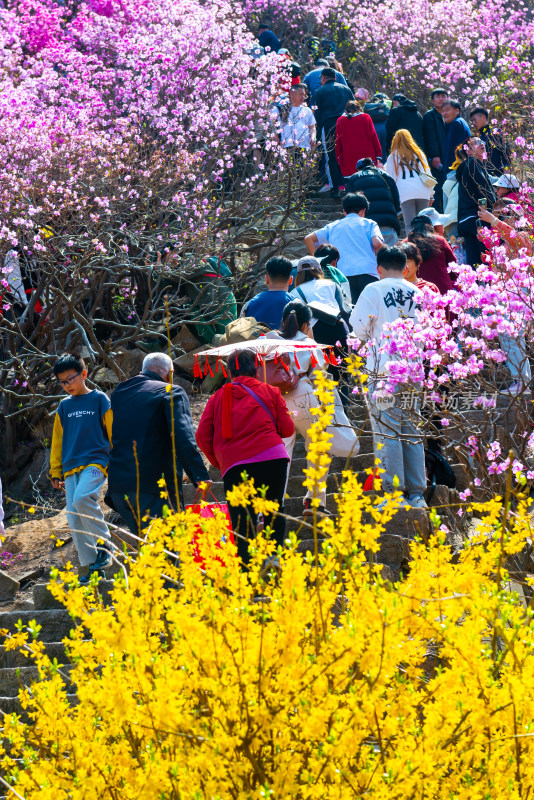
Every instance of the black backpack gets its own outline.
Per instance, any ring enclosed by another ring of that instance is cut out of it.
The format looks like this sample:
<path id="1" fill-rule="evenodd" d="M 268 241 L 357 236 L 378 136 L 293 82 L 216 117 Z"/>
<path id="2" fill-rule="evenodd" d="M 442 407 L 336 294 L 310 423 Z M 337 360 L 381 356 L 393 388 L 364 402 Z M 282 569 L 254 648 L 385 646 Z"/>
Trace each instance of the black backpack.
<path id="1" fill-rule="evenodd" d="M 371 118 L 374 123 L 382 123 L 387 121 L 389 114 L 389 109 L 387 105 L 383 102 L 379 102 L 375 103 L 369 102 L 370 103 L 365 103 L 364 112 L 368 114 Z"/>
<path id="2" fill-rule="evenodd" d="M 435 491 L 436 485 L 444 485 L 450 488 L 456 488 L 456 477 L 452 467 L 444 456 L 438 450 L 431 448 L 425 449 L 425 464 L 428 482 L 430 486 L 430 490 L 427 502 L 431 500 Z"/>

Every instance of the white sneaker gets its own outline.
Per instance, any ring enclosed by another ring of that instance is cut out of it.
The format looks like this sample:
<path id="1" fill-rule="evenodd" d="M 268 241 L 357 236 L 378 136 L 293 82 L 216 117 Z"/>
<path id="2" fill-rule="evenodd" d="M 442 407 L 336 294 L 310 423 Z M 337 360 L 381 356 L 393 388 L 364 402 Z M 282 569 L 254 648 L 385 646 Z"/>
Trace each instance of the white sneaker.
<path id="1" fill-rule="evenodd" d="M 328 184 L 327 184 L 322 187 L 322 188 L 318 190 L 318 193 L 324 193 L 328 192 L 332 190 L 332 186 Z"/>
<path id="2" fill-rule="evenodd" d="M 412 494 L 408 494 L 406 497 L 407 502 L 411 508 L 428 508 L 427 504 L 422 493 L 416 493 Z"/>

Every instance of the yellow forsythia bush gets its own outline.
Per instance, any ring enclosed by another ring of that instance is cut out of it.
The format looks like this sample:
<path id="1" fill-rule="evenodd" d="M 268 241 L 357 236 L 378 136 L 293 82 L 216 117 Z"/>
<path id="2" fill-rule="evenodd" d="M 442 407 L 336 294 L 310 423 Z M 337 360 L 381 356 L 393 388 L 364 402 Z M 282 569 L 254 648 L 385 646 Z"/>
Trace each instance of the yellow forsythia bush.
<path id="1" fill-rule="evenodd" d="M 320 523 L 328 537 L 318 556 L 298 554 L 295 535 L 279 553 L 279 572 L 266 577 L 262 565 L 275 546 L 262 536 L 257 539 L 249 572 L 244 573 L 227 548 L 218 561 L 221 520 L 205 521 L 205 573 L 194 563 L 190 543 L 197 522 L 190 512 L 168 516 L 152 525 L 128 576 L 116 580 L 112 608 L 101 605 L 97 590 L 78 588 L 72 574 L 57 575 L 50 588 L 74 617 L 68 653 L 79 703 L 71 707 L 61 669 L 49 661 L 37 639 L 21 631 L 6 642 L 8 647 L 26 646 L 35 653 L 42 679 L 20 695 L 32 722 L 25 724 L 13 717 L 5 719 L 2 773 L 21 799 L 30 800 L 227 800 L 383 798 L 404 800 L 507 799 L 534 796 L 534 629 L 531 612 L 509 588 L 505 565 L 508 555 L 521 551 L 531 534 L 526 499 L 496 501 L 476 510 L 481 520 L 478 533 L 454 559 L 435 518 L 436 531 L 428 542 L 413 542 L 410 574 L 394 585 L 382 579 L 370 556 L 401 497 L 393 494 L 384 508 L 363 492 L 353 474 L 347 471 L 340 494 L 338 519 Z M 242 489 L 260 508 L 263 501 L 249 483 Z M 179 570 L 165 554 L 164 547 L 180 555 Z M 323 387 L 323 405 L 329 406 L 328 387 Z M 318 420 L 317 450 L 324 435 Z"/>

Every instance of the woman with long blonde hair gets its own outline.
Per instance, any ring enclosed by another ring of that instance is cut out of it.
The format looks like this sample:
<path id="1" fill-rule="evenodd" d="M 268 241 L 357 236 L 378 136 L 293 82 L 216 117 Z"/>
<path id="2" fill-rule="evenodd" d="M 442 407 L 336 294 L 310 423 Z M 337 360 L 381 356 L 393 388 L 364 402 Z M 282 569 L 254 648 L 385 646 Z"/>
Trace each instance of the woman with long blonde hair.
<path id="1" fill-rule="evenodd" d="M 433 187 L 426 184 L 425 181 L 432 182 L 428 163 L 424 154 L 417 144 L 408 130 L 400 129 L 396 133 L 392 141 L 390 153 L 385 166 L 386 171 L 397 183 L 406 232 L 410 231 L 412 221 L 423 209 L 427 208 L 433 193 Z"/>

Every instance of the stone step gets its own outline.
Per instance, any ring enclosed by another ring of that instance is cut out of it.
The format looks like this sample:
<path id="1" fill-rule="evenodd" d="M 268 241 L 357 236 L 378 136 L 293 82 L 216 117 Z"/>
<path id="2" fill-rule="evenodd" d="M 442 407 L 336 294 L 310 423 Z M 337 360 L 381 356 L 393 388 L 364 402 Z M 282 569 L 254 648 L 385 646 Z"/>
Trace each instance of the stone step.
<path id="1" fill-rule="evenodd" d="M 374 464 L 374 454 L 372 453 L 360 453 L 356 456 L 348 460 L 344 457 L 333 457 L 328 475 L 340 475 L 343 470 L 352 469 L 354 472 L 359 473 L 368 468 L 371 468 Z M 307 466 L 306 457 L 293 459 L 291 465 L 290 476 L 298 477 L 303 476 L 303 471 Z"/>
<path id="2" fill-rule="evenodd" d="M 387 523 L 379 541 L 380 546 L 377 553 L 368 553 L 368 562 L 386 565 L 387 569 L 383 576 L 391 580 L 397 580 L 402 571 L 406 570 L 410 559 L 410 544 L 416 536 L 428 537 L 431 531 L 431 525 L 428 512 L 424 509 L 412 509 L 408 510 L 400 509 L 394 518 Z M 314 553 L 315 543 L 309 530 L 303 530 L 297 550 L 302 553 Z M 322 540 L 318 545 L 321 549 Z"/>
<path id="3" fill-rule="evenodd" d="M 362 465 L 361 459 L 365 456 L 373 456 L 373 444 L 371 435 L 364 434 L 360 439 L 360 448 L 359 453 L 351 460 L 354 462 L 352 466 L 356 469 L 363 469 L 367 467 Z M 306 451 L 302 442 L 302 447 L 294 451 L 292 460 L 290 473 L 291 475 L 298 474 L 302 471 L 302 465 L 305 464 L 305 459 Z M 330 473 L 332 473 L 346 469 L 347 458 L 334 456 L 331 463 Z M 217 482 L 221 480 L 220 470 L 210 465 L 208 468 L 211 480 Z M 188 485 L 184 484 L 184 489 Z M 186 502 L 193 502 L 189 500 Z"/>
<path id="4" fill-rule="evenodd" d="M 0 717 L 4 714 L 16 714 L 20 717 L 22 722 L 28 722 L 28 712 L 22 708 L 19 698 L 7 696 L 7 697 L 0 696 Z M 76 694 L 72 693 L 67 693 L 66 697 L 68 702 L 73 706 L 77 704 L 78 698 Z"/>
<path id="5" fill-rule="evenodd" d="M 8 651 L 4 646 L 0 646 L 0 669 L 21 667 L 25 667 L 32 664 L 32 657 L 27 657 L 17 650 L 13 651 Z M 44 645 L 45 652 L 50 659 L 57 659 L 58 663 L 65 663 L 66 659 L 65 645 L 61 642 L 49 642 Z M 0 682 L 0 692 L 1 690 L 1 680 Z"/>
<path id="6" fill-rule="evenodd" d="M 38 637 L 40 641 L 47 642 L 57 642 L 68 636 L 70 631 L 75 627 L 75 623 L 66 611 L 58 610 L 33 610 L 29 611 L 20 611 L 0 613 L 0 630 L 5 629 L 11 633 L 17 632 L 17 622 L 21 621 L 24 627 L 34 620 L 41 627 Z"/>
<path id="7" fill-rule="evenodd" d="M 20 689 L 30 686 L 32 683 L 39 680 L 39 672 L 36 666 L 26 666 L 25 667 L 7 668 L 0 670 L 0 690 L 3 697 L 17 697 Z M 60 669 L 64 674 L 69 672 L 73 668 L 69 665 L 60 665 Z M 69 680 L 64 681 L 70 689 L 73 686 Z"/>
<path id="8" fill-rule="evenodd" d="M 293 460 L 287 488 L 287 495 L 294 497 L 303 497 L 306 492 L 302 485 L 305 478 L 303 471 L 307 466 L 307 462 L 305 458 Z M 371 454 L 365 454 L 350 460 L 348 467 L 358 474 L 360 481 L 365 481 L 367 475 L 364 470 L 373 466 L 375 457 Z M 337 489 L 342 479 L 341 472 L 347 468 L 347 459 L 343 458 L 334 459 L 328 479 L 328 491 L 333 491 Z M 225 496 L 223 483 L 220 479 L 214 482 L 210 490 L 217 500 L 223 501 Z M 185 484 L 184 489 L 184 499 L 186 504 L 194 504 L 197 493 L 196 489 L 190 484 Z M 246 470 L 246 465 L 243 465 L 243 470 Z"/>
<path id="9" fill-rule="evenodd" d="M 64 609 L 64 605 L 59 600 L 55 599 L 49 590 L 47 583 L 37 583 L 33 589 L 33 596 L 34 606 L 36 610 Z M 105 604 L 111 602 L 111 595 L 114 585 L 114 580 L 100 580 L 98 584 L 98 590 Z"/>

